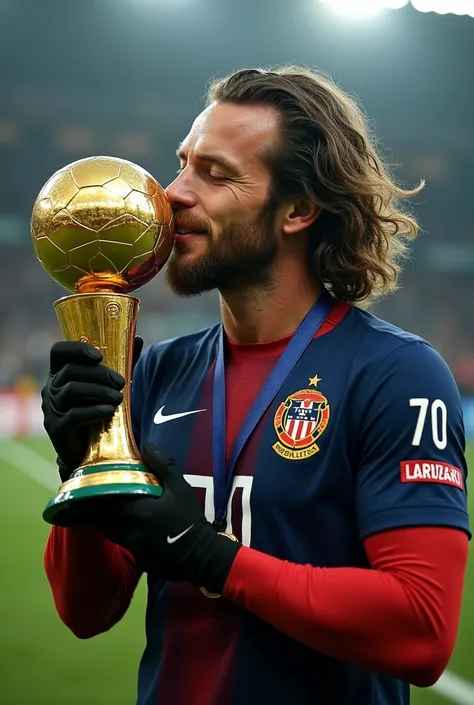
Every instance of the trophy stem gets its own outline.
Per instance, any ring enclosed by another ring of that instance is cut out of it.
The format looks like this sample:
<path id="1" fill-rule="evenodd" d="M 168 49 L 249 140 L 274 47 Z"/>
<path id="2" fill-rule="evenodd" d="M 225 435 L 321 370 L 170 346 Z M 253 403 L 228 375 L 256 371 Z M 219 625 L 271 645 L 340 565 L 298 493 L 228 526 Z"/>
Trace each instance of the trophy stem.
<path id="1" fill-rule="evenodd" d="M 50 523 L 64 526 L 85 521 L 91 514 L 91 504 L 105 495 L 117 495 L 144 494 L 160 496 L 162 489 L 157 478 L 149 472 L 142 460 L 133 436 L 130 405 L 133 352 L 139 305 L 139 300 L 131 295 L 112 293 L 84 293 L 64 297 L 55 302 L 54 307 L 65 339 L 86 342 L 101 350 L 104 364 L 121 374 L 126 381 L 123 391 L 123 400 L 110 420 L 92 425 L 87 453 L 80 466 L 60 488 L 57 496 L 50 501 L 43 513 L 43 518 Z"/>

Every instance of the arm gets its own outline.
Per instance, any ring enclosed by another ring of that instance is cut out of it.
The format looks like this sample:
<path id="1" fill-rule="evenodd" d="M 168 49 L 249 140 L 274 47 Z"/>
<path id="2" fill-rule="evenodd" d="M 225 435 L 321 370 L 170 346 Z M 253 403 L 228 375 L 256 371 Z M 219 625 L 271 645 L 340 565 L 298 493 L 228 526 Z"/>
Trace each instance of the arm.
<path id="1" fill-rule="evenodd" d="M 360 422 L 351 424 L 355 434 L 353 464 L 355 520 L 354 530 L 366 552 L 365 567 L 318 567 L 294 564 L 261 553 L 217 534 L 205 518 L 194 493 L 170 458 L 166 460 L 151 446 L 144 446 L 144 462 L 163 480 L 164 496 L 156 501 L 143 500 L 123 509 L 115 518 L 118 527 L 125 527 L 134 540 L 124 544 L 143 559 L 148 571 L 161 578 L 186 580 L 239 604 L 292 637 L 327 655 L 426 687 L 438 680 L 452 653 L 458 625 L 469 534 L 465 486 L 467 472 L 464 454 L 464 434 L 459 394 L 446 364 L 429 347 L 416 343 L 390 354 L 377 370 L 367 369 L 368 381 L 355 405 Z M 165 537 L 181 534 L 179 540 L 170 544 Z M 417 412 L 431 406 L 431 413 L 420 416 Z M 440 421 L 432 410 L 445 409 Z"/>
<path id="2" fill-rule="evenodd" d="M 395 676 L 419 686 L 428 686 L 438 679 L 451 656 L 458 625 L 469 533 L 465 486 L 467 471 L 464 454 L 465 446 L 460 398 L 452 375 L 442 359 L 425 343 L 404 344 L 387 356 L 359 387 L 353 424 L 357 454 L 353 461 L 358 534 L 368 560 L 368 568 L 317 568 L 290 564 L 245 548 L 238 553 L 227 580 L 224 594 L 297 639 L 333 657 Z"/>
<path id="3" fill-rule="evenodd" d="M 44 552 L 44 565 L 56 608 L 62 620 L 78 638 L 88 638 L 107 630 L 120 620 L 128 608 L 141 574 L 131 554 L 108 540 L 100 530 L 88 527 L 63 528 L 54 526 L 50 532 Z M 62 481 L 67 478 L 83 456 L 87 445 L 87 425 L 105 417 L 109 419 L 122 398 L 121 390 L 124 381 L 118 381 L 112 370 L 100 364 L 101 354 L 92 346 L 70 341 L 61 341 L 52 348 L 48 381 L 42 391 L 45 427 L 58 454 L 58 463 Z M 144 340 L 136 336 L 133 353 L 133 365 L 138 361 Z M 140 425 L 135 413 L 133 421 L 135 438 L 139 438 Z M 141 405 L 132 386 L 132 411 Z"/>
<path id="4" fill-rule="evenodd" d="M 227 580 L 223 596 L 252 612 L 289 636 L 331 657 L 384 673 L 422 687 L 431 685 L 440 677 L 450 658 L 458 629 L 463 581 L 468 552 L 468 537 L 461 531 L 444 528 L 415 528 L 389 531 L 369 537 L 364 544 L 371 568 L 320 568 L 289 563 L 244 547 L 238 553 Z"/>
<path id="5" fill-rule="evenodd" d="M 59 616 L 69 629 L 79 638 L 89 638 L 108 630 L 122 618 L 128 608 L 141 574 L 133 558 L 129 552 L 108 541 L 100 531 L 92 528 L 63 528 L 53 526 L 50 532 L 44 552 L 44 566 Z"/>

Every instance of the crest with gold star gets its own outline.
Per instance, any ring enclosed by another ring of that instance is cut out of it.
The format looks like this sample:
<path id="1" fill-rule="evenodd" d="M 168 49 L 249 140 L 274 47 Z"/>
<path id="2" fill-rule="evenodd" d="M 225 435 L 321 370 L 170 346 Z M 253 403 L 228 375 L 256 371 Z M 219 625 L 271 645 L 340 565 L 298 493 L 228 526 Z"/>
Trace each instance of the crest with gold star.
<path id="1" fill-rule="evenodd" d="M 294 460 L 301 460 L 310 457 L 319 451 L 317 441 L 326 429 L 330 416 L 330 406 L 328 400 L 317 388 L 318 383 L 322 381 L 317 375 L 309 380 L 310 385 L 315 387 L 297 391 L 289 396 L 279 405 L 274 418 L 274 427 L 279 440 L 272 446 L 276 453 L 284 458 Z"/>

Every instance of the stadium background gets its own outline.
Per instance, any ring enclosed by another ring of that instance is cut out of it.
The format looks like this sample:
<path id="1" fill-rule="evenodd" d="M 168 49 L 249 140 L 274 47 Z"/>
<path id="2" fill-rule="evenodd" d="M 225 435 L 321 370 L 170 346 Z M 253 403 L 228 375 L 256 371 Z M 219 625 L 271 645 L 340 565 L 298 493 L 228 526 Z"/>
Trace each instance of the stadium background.
<path id="1" fill-rule="evenodd" d="M 472 217 L 474 145 L 474 81 L 474 0 L 449 0 L 320 2 L 313 0 L 86 0 L 76 3 L 50 0 L 0 0 L 0 515 L 2 580 L 0 611 L 0 704 L 5 705 L 131 705 L 134 701 L 137 663 L 143 646 L 144 584 L 140 586 L 127 618 L 111 632 L 88 642 L 73 638 L 56 616 L 42 566 L 42 552 L 48 529 L 40 514 L 57 483 L 52 451 L 42 431 L 38 392 L 47 372 L 49 347 L 60 335 L 51 303 L 65 293 L 54 284 L 33 257 L 28 225 L 32 203 L 43 183 L 59 168 L 76 159 L 97 153 L 129 158 L 151 171 L 164 186 L 171 181 L 177 165 L 173 152 L 201 107 L 206 80 L 240 67 L 294 62 L 323 69 L 361 100 L 382 143 L 384 156 L 406 186 L 425 178 L 428 185 L 414 205 L 424 231 L 405 270 L 400 292 L 375 307 L 376 313 L 429 339 L 451 365 L 463 396 L 470 457 L 474 462 L 474 253 Z M 138 293 L 142 303 L 138 329 L 148 343 L 206 325 L 218 317 L 215 295 L 182 302 L 168 294 L 160 277 Z M 458 641 L 449 670 L 433 689 L 413 692 L 414 705 L 474 704 L 474 562 L 471 558 Z M 375 13 L 376 4 L 394 8 Z"/>

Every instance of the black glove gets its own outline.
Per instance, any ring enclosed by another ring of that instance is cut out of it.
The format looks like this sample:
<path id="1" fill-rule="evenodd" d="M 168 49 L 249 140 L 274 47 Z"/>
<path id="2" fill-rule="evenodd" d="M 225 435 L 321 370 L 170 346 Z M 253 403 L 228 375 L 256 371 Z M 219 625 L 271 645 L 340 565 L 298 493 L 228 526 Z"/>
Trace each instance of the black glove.
<path id="1" fill-rule="evenodd" d="M 58 456 L 59 471 L 63 482 L 68 479 L 71 474 L 81 463 L 86 453 L 89 440 L 89 426 L 95 422 L 111 418 L 123 397 L 122 390 L 126 382 L 120 374 L 100 363 L 103 357 L 101 351 L 87 343 L 72 341 L 61 341 L 52 346 L 50 354 L 50 368 L 48 380 L 41 391 L 44 426 Z M 137 335 L 134 346 L 133 365 L 137 361 L 143 346 L 143 339 Z"/>
<path id="2" fill-rule="evenodd" d="M 146 444 L 142 452 L 143 461 L 162 483 L 164 490 L 161 497 L 136 497 L 114 506 L 109 515 L 107 526 L 101 527 L 109 539 L 129 550 L 135 557 L 140 568 L 151 575 L 166 580 L 188 581 L 213 593 L 221 594 L 233 562 L 242 544 L 218 533 L 206 519 L 194 490 L 176 468 L 173 460 L 164 456 L 151 444 Z"/>

